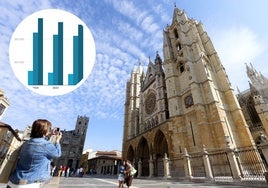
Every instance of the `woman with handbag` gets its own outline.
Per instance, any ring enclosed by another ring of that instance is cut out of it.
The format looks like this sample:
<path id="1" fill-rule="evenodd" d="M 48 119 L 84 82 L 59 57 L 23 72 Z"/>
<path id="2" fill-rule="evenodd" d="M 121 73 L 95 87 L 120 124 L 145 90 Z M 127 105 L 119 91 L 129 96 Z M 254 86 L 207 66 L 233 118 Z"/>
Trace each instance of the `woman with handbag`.
<path id="1" fill-rule="evenodd" d="M 133 177 L 134 179 L 134 174 L 131 173 L 133 168 L 133 167 L 130 161 L 128 160 L 126 160 L 125 163 L 125 173 L 124 171 L 125 177 L 125 182 L 128 188 L 132 185 Z"/>

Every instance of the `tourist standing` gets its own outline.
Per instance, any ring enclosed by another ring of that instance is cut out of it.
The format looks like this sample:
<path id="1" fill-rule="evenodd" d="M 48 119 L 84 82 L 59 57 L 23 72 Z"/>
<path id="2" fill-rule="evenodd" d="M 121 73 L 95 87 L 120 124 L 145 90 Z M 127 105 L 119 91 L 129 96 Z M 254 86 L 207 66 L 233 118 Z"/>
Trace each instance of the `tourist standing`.
<path id="1" fill-rule="evenodd" d="M 51 128 L 51 124 L 48 120 L 42 119 L 38 119 L 33 122 L 30 136 L 31 138 L 23 144 L 19 155 L 19 159 L 15 171 L 11 175 L 7 187 L 8 188 L 18 187 L 18 185 L 23 185 L 23 188 L 39 188 L 44 186 L 50 179 L 51 168 L 50 167 L 52 159 L 57 158 L 61 156 L 61 150 L 60 141 L 62 137 L 62 133 L 57 131 L 56 140 L 55 144 L 51 142 L 47 140 L 46 141 L 46 137 L 53 133 L 50 132 Z"/>
<path id="2" fill-rule="evenodd" d="M 118 184 L 119 184 L 118 188 L 124 188 L 125 174 L 124 175 L 125 167 L 125 161 L 122 162 L 124 163 L 119 166 L 119 169 L 118 174 L 119 172 L 118 179 Z"/>
<path id="3" fill-rule="evenodd" d="M 132 173 L 131 175 L 132 166 L 131 162 L 128 160 L 126 160 L 125 163 L 125 172 L 124 170 L 125 177 L 125 181 L 128 188 L 132 185 L 133 177 Z"/>

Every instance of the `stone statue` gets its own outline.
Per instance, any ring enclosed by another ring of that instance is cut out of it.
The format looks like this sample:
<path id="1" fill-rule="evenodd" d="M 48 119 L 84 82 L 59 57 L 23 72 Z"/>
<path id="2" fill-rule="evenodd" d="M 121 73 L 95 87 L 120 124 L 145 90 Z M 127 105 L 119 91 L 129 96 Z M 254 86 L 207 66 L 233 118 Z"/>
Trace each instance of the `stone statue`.
<path id="1" fill-rule="evenodd" d="M 267 136 L 262 132 L 261 132 L 259 136 L 260 143 L 264 143 L 268 142 Z"/>

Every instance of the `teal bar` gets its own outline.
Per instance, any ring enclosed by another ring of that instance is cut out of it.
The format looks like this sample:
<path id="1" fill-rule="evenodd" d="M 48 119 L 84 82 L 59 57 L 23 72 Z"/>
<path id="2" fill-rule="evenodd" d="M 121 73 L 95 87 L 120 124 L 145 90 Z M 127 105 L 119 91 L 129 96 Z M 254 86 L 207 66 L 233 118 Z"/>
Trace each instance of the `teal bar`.
<path id="1" fill-rule="evenodd" d="M 77 72 L 78 76 L 78 80 L 77 80 L 78 82 L 77 83 L 81 81 L 83 78 L 83 27 L 84 26 L 80 25 L 78 27 L 78 74 Z"/>
<path id="2" fill-rule="evenodd" d="M 34 76 L 33 71 L 28 71 L 28 85 L 35 85 L 34 83 L 34 79 L 33 76 L 34 78 L 33 74 Z"/>
<path id="3" fill-rule="evenodd" d="M 48 75 L 51 75 L 51 77 L 49 81 L 49 85 L 57 85 L 58 83 L 58 35 L 53 35 L 53 71 L 52 73 L 48 73 Z"/>
<path id="4" fill-rule="evenodd" d="M 64 49 L 63 44 L 63 22 L 59 22 L 58 25 L 58 68 L 57 72 L 58 76 L 58 83 L 59 85 L 63 85 L 63 47 Z"/>
<path id="5" fill-rule="evenodd" d="M 68 85 L 75 85 L 74 82 L 73 74 L 68 74 Z"/>
<path id="6" fill-rule="evenodd" d="M 77 84 L 79 79 L 78 74 L 79 68 L 78 53 L 79 50 L 78 45 L 78 36 L 74 36 L 73 52 L 74 56 L 73 54 L 73 61 L 74 71 L 73 73 L 74 77 L 74 81 L 73 79 L 74 84 Z"/>
<path id="7" fill-rule="evenodd" d="M 48 73 L 48 85 L 54 85 L 54 74 L 52 73 Z"/>
<path id="8" fill-rule="evenodd" d="M 77 73 L 78 67 L 77 58 L 78 46 L 77 48 L 78 42 L 78 38 L 77 36 L 73 36 L 73 74 L 68 74 L 68 85 L 76 85 L 77 83 Z"/>
<path id="9" fill-rule="evenodd" d="M 32 71 L 28 71 L 28 85 L 38 85 L 38 58 L 39 60 L 38 55 L 38 33 L 33 33 L 33 69 Z"/>
<path id="10" fill-rule="evenodd" d="M 73 80 L 68 80 L 68 83 L 70 85 L 75 85 L 80 82 L 83 78 L 83 27 L 82 25 L 78 25 L 78 36 L 73 36 L 73 74 L 70 74 L 69 75 L 68 79 L 72 79 Z M 70 76 L 72 75 L 72 77 Z"/>
<path id="11" fill-rule="evenodd" d="M 38 18 L 38 71 L 37 69 L 38 73 L 38 83 L 36 84 L 40 85 L 43 85 L 43 20 L 42 18 Z"/>
<path id="12" fill-rule="evenodd" d="M 38 18 L 38 31 L 36 34 L 34 31 L 33 36 L 33 69 L 32 71 L 28 71 L 28 85 L 43 85 L 43 20 L 42 18 Z"/>
<path id="13" fill-rule="evenodd" d="M 52 73 L 48 73 L 49 78 L 48 83 L 48 85 L 63 85 L 63 22 L 59 22 L 58 25 L 58 35 L 53 35 L 53 71 Z"/>
<path id="14" fill-rule="evenodd" d="M 32 80 L 33 79 L 32 83 L 34 84 L 32 85 L 38 85 L 39 81 L 38 83 L 38 64 L 39 66 L 38 62 L 39 58 L 38 47 L 39 49 L 38 40 L 38 33 L 33 33 L 33 76 Z"/>

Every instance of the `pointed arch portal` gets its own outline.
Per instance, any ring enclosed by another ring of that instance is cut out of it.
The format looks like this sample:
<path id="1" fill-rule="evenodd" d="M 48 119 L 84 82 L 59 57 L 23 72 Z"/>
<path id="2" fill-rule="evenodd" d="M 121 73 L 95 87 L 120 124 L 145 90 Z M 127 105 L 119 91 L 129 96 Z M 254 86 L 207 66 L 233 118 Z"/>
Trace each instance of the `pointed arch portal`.
<path id="1" fill-rule="evenodd" d="M 156 134 L 154 141 L 154 147 L 155 159 L 154 170 L 154 174 L 157 176 L 164 176 L 164 172 L 163 159 L 165 157 L 165 153 L 168 157 L 168 146 L 167 141 L 163 132 L 159 130 Z"/>
<path id="2" fill-rule="evenodd" d="M 138 158 L 141 162 L 142 165 L 141 176 L 149 176 L 149 158 L 150 160 L 149 153 L 149 146 L 147 140 L 143 137 L 142 137 L 138 145 Z"/>
<path id="3" fill-rule="evenodd" d="M 133 145 L 129 146 L 127 154 L 127 159 L 132 162 L 134 161 L 134 150 L 132 146 Z"/>

